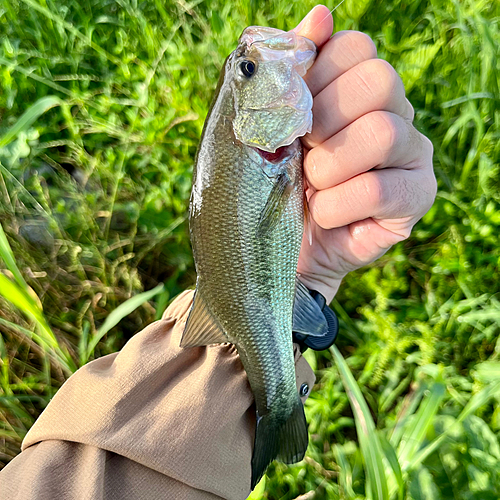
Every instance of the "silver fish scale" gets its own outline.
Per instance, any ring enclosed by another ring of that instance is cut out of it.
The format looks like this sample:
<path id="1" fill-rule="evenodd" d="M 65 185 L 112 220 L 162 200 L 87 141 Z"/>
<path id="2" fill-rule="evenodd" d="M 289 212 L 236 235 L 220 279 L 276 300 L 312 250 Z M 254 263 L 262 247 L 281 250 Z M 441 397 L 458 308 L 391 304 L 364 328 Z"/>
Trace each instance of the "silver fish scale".
<path id="1" fill-rule="evenodd" d="M 231 122 L 218 111 L 226 109 L 228 96 L 221 92 L 205 128 L 197 160 L 191 204 L 190 229 L 198 277 L 197 292 L 203 299 L 230 341 L 235 344 L 247 374 L 260 415 L 275 412 L 281 413 L 285 419 L 297 397 L 291 330 L 296 271 L 303 227 L 303 195 L 300 144 L 295 145 L 296 157 L 286 166 L 294 185 L 278 226 L 261 239 L 256 236 L 256 231 L 273 182 L 252 158 L 251 150 L 235 140 Z"/>
<path id="2" fill-rule="evenodd" d="M 267 408 L 274 407 L 277 395 L 293 400 L 295 390 L 295 373 L 293 361 L 291 331 L 296 269 L 302 231 L 302 200 L 301 164 L 300 157 L 285 166 L 290 172 L 290 177 L 298 180 L 291 194 L 278 226 L 263 238 L 257 238 L 255 234 L 261 215 L 274 183 L 264 174 L 259 166 L 245 167 L 240 186 L 240 202 L 238 217 L 241 230 L 241 252 L 243 257 L 244 271 L 249 284 L 248 295 L 242 299 L 248 312 L 246 336 L 251 338 L 245 340 L 243 347 L 251 358 L 262 361 L 263 368 L 257 368 L 258 372 L 263 372 L 266 391 Z M 249 371 L 261 363 L 250 363 Z M 253 352 L 248 353 L 250 344 Z"/>

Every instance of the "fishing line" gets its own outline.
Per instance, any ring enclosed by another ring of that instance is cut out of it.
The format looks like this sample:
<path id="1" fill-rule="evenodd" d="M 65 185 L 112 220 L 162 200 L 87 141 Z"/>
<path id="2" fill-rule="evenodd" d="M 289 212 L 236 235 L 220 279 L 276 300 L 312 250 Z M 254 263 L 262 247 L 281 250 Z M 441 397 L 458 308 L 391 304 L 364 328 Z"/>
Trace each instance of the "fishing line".
<path id="1" fill-rule="evenodd" d="M 331 15 L 332 15 L 335 10 L 343 4 L 345 0 L 341 0 L 341 2 L 334 7 L 316 26 L 311 32 L 312 33 Z"/>

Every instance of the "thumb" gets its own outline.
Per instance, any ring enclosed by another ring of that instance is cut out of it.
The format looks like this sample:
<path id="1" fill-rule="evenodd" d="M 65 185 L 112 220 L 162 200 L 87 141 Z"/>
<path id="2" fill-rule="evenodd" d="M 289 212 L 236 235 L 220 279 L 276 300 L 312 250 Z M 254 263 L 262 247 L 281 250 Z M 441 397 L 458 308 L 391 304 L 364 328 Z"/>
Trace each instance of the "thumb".
<path id="1" fill-rule="evenodd" d="M 317 5 L 308 13 L 297 27 L 292 30 L 297 34 L 310 39 L 320 48 L 331 37 L 333 30 L 333 19 L 329 9 L 323 5 Z"/>

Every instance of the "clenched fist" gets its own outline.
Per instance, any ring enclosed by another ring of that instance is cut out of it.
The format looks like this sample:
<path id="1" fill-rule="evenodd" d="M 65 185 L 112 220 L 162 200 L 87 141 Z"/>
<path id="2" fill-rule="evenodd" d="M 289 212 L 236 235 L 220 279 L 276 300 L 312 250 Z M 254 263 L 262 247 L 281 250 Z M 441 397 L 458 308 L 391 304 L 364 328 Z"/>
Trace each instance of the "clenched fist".
<path id="1" fill-rule="evenodd" d="M 414 225 L 430 209 L 436 194 L 436 183 L 432 162 L 433 149 L 431 141 L 416 130 L 412 124 L 415 111 L 406 97 L 403 83 L 392 66 L 385 61 L 377 58 L 375 45 L 367 35 L 353 31 L 338 32 L 332 38 L 333 20 L 326 6 L 316 6 L 293 31 L 312 40 L 318 45 L 318 57 L 305 78 L 314 98 L 312 132 L 303 138 L 305 149 L 304 171 L 309 188 L 307 192 L 312 221 L 312 245 L 304 237 L 298 267 L 302 281 L 310 288 L 319 290 L 330 302 L 336 293 L 343 277 L 349 272 L 371 263 L 382 255 L 394 244 L 408 238 Z"/>

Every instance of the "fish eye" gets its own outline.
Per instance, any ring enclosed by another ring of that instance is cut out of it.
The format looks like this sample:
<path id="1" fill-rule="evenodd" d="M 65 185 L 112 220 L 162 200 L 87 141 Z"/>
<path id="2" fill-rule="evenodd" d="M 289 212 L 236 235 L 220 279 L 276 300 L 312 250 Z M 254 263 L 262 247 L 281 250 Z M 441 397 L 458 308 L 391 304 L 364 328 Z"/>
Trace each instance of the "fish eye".
<path id="1" fill-rule="evenodd" d="M 256 65 L 253 61 L 247 60 L 242 60 L 244 61 L 240 62 L 239 67 L 241 72 L 245 77 L 249 78 L 254 74 L 256 69 Z"/>

